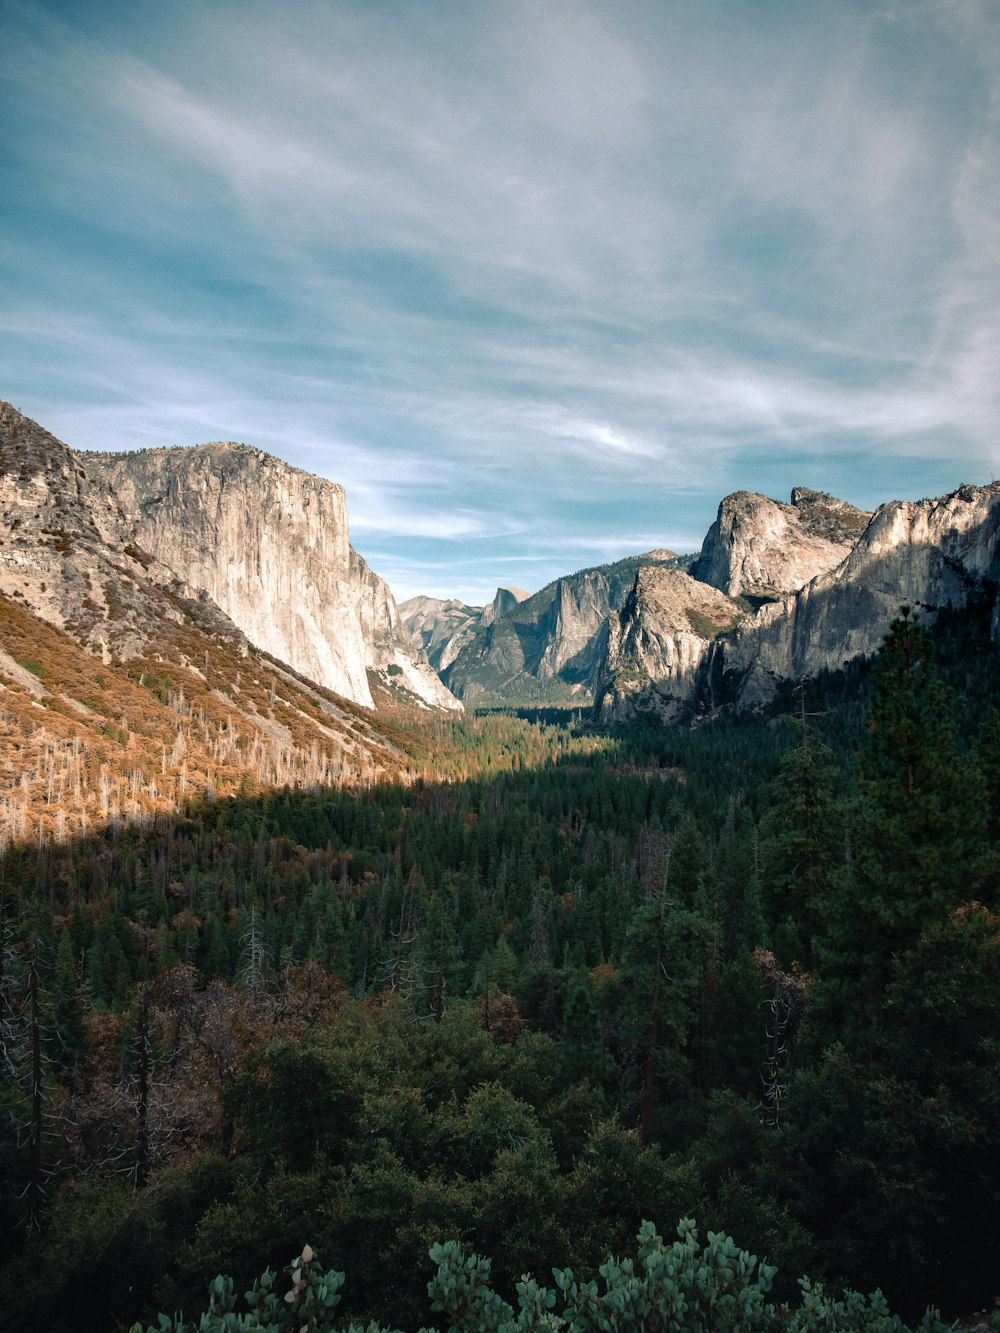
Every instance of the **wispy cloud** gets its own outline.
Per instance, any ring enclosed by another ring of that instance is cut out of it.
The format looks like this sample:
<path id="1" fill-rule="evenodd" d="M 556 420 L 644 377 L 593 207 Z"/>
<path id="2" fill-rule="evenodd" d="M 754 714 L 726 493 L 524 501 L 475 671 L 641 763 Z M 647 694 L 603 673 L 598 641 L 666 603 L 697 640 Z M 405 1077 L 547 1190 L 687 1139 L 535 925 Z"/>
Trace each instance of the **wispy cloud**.
<path id="1" fill-rule="evenodd" d="M 649 547 L 705 530 L 725 489 L 829 483 L 883 495 L 946 488 L 994 470 L 1000 401 L 1000 28 L 995 7 L 959 0 L 810 7 L 713 1 L 680 9 L 643 0 L 512 0 L 511 5 L 302 3 L 282 11 L 260 0 L 181 1 L 166 14 L 95 0 L 71 20 L 59 5 L 8 0 L 0 18 L 7 57 L 0 75 L 4 377 L 0 391 L 76 444 L 100 448 L 242 437 L 346 485 L 355 542 L 395 573 L 484 590 L 491 566 L 539 580 L 617 552 L 644 533 Z"/>

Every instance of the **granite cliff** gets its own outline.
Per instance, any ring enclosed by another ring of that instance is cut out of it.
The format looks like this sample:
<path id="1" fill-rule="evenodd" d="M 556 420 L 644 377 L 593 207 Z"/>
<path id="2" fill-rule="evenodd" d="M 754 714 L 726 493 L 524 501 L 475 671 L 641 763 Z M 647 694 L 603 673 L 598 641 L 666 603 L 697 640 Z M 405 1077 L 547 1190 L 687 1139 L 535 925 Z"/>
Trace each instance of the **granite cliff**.
<path id="1" fill-rule="evenodd" d="M 849 553 L 872 516 L 832 496 L 805 488 L 794 488 L 788 505 L 759 494 L 738 491 L 721 501 L 718 515 L 707 535 L 700 554 L 690 570 L 692 576 L 732 597 L 743 596 L 764 602 L 797 590 L 814 578 L 836 567 Z"/>
<path id="2" fill-rule="evenodd" d="M 918 606 L 927 616 L 944 607 L 962 607 L 975 595 L 992 595 L 1000 578 L 1000 483 L 984 487 L 964 487 L 940 499 L 883 504 L 862 527 L 862 512 L 810 491 L 805 505 L 779 506 L 765 498 L 741 493 L 725 500 L 693 573 L 740 590 L 747 613 L 699 646 L 689 644 L 680 670 L 669 652 L 652 653 L 642 645 L 667 642 L 677 631 L 677 613 L 655 597 L 631 597 L 623 610 L 620 628 L 610 635 L 595 694 L 598 713 L 607 721 L 650 711 L 669 721 L 705 713 L 724 703 L 753 708 L 770 701 L 780 681 L 809 677 L 875 651 L 902 603 Z M 789 521 L 789 509 L 806 508 L 811 530 L 802 538 L 802 522 Z M 794 525 L 796 533 L 788 559 L 776 536 Z M 811 560 L 821 563 L 818 573 L 795 586 Z M 837 563 L 823 565 L 834 557 L 830 547 L 846 547 Z M 617 680 L 636 678 L 627 692 L 616 687 Z M 781 596 L 781 582 L 794 585 Z M 817 535 L 816 518 L 824 525 Z"/>
<path id="3" fill-rule="evenodd" d="M 501 588 L 492 605 L 468 633 L 450 664 L 441 671 L 446 684 L 461 700 L 482 702 L 590 702 L 597 667 L 602 658 L 609 614 L 623 604 L 641 564 L 668 565 L 678 560 L 673 552 L 658 550 L 603 566 L 585 569 L 552 582 L 535 594 L 516 601 L 517 592 L 506 598 Z"/>
<path id="4" fill-rule="evenodd" d="M 746 613 L 742 604 L 680 570 L 648 565 L 641 566 L 623 607 L 609 618 L 606 644 L 595 688 L 595 708 L 600 716 L 617 720 L 633 719 L 651 711 L 666 721 L 688 721 L 690 701 L 696 689 L 699 670 L 712 640 L 735 624 Z"/>
<path id="5" fill-rule="evenodd" d="M 78 455 L 90 475 L 115 493 L 141 544 L 192 586 L 201 590 L 258 646 L 314 681 L 363 706 L 372 707 L 369 669 L 395 690 L 401 686 L 422 703 L 441 708 L 460 707 L 409 639 L 388 587 L 350 547 L 344 488 L 291 466 L 255 448 L 235 443 L 215 443 L 188 448 L 150 449 L 127 453 Z"/>
<path id="6" fill-rule="evenodd" d="M 62 838 L 102 820 L 148 816 L 203 792 L 207 797 L 277 785 L 321 785 L 364 780 L 402 771 L 408 757 L 378 729 L 374 718 L 259 651 L 203 590 L 194 589 L 138 542 L 133 520 L 107 485 L 69 447 L 5 402 L 0 404 L 0 741 L 9 762 L 0 776 L 0 834 Z"/>
<path id="7" fill-rule="evenodd" d="M 476 632 L 508 614 L 531 594 L 518 588 L 499 587 L 490 605 L 483 607 L 470 606 L 455 599 L 446 600 L 417 595 L 401 604 L 399 610 L 405 626 L 419 649 L 425 653 L 432 667 L 440 674 L 445 673 L 465 644 L 473 638 Z"/>
<path id="8" fill-rule="evenodd" d="M 71 634 L 76 640 L 106 660 L 135 658 L 147 648 L 152 632 L 193 623 L 207 634 L 222 635 L 246 644 L 236 627 L 210 602 L 136 541 L 135 529 L 111 490 L 89 474 L 78 454 L 7 403 L 0 403 L 0 591 L 48 624 Z"/>
<path id="9" fill-rule="evenodd" d="M 982 487 L 965 486 L 945 497 L 914 502 L 894 501 L 880 507 L 845 560 L 834 569 L 813 579 L 796 593 L 764 608 L 714 647 L 710 669 L 717 698 L 753 708 L 771 698 L 778 681 L 812 676 L 825 669 L 838 669 L 852 659 L 874 653 L 902 603 L 919 608 L 927 619 L 942 607 L 963 607 L 974 594 L 991 593 L 1000 578 L 1000 483 Z"/>

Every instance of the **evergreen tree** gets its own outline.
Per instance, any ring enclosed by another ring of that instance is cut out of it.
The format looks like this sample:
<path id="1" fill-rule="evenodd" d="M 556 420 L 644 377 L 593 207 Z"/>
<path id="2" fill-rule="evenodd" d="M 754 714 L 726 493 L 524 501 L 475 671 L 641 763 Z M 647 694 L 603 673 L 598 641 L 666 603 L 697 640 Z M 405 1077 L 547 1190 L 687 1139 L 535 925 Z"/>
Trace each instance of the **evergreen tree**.
<path id="1" fill-rule="evenodd" d="M 796 959 L 810 967 L 816 964 L 816 943 L 820 933 L 824 903 L 835 893 L 844 863 L 844 820 L 836 795 L 836 774 L 830 749 L 803 728 L 802 743 L 784 756 L 778 776 L 769 789 L 769 807 L 762 822 L 766 911 L 781 961 L 788 966 Z"/>
<path id="2" fill-rule="evenodd" d="M 939 679 L 933 663 L 931 639 L 917 616 L 904 605 L 879 650 L 875 668 L 875 692 L 867 716 L 868 743 L 861 757 L 858 785 L 861 799 L 855 823 L 855 860 L 839 892 L 827 894 L 820 905 L 824 931 L 820 948 L 820 978 L 809 1017 L 810 1031 L 824 1043 L 837 1039 L 850 1043 L 872 1037 L 894 955 L 914 946 L 923 928 L 975 892 L 982 866 L 983 801 L 978 772 L 957 747 L 956 726 L 960 705 L 956 695 Z"/>
<path id="3" fill-rule="evenodd" d="M 416 953 L 420 968 L 424 994 L 422 1000 L 423 1012 L 428 1013 L 437 1023 L 442 1020 L 448 997 L 457 991 L 461 968 L 456 932 L 448 908 L 442 900 L 442 895 L 439 891 L 431 893 L 417 940 Z"/>
<path id="4" fill-rule="evenodd" d="M 866 719 L 870 742 L 862 757 L 859 785 L 863 799 L 856 857 L 858 877 L 874 892 L 874 912 L 901 943 L 912 943 L 930 912 L 935 914 L 972 894 L 979 879 L 983 826 L 983 796 L 977 775 L 957 747 L 956 727 L 961 708 L 959 697 L 940 680 L 933 664 L 931 638 L 915 613 L 903 606 L 879 651 L 875 671 L 875 694 Z"/>
<path id="5" fill-rule="evenodd" d="M 689 1075 L 686 1049 L 695 1017 L 701 969 L 701 958 L 706 928 L 703 919 L 672 896 L 668 882 L 660 885 L 633 913 L 623 954 L 623 970 L 627 996 L 624 1008 L 624 1047 L 640 1078 L 639 1123 L 642 1140 L 648 1143 L 655 1134 L 662 1088 L 687 1084 Z"/>
<path id="6" fill-rule="evenodd" d="M 63 1081 L 72 1079 L 79 1063 L 86 1054 L 88 1043 L 87 1031 L 84 1019 L 85 1009 L 77 959 L 74 955 L 71 931 L 65 928 L 59 935 L 52 985 L 52 1036 L 50 1047 L 55 1067 Z"/>
<path id="7" fill-rule="evenodd" d="M 610 1075 L 613 1063 L 602 1041 L 600 1020 L 589 977 L 584 973 L 578 975 L 568 994 L 563 1013 L 563 1033 L 560 1051 L 560 1064 L 567 1078 L 571 1080 L 585 1078 L 599 1084 Z"/>

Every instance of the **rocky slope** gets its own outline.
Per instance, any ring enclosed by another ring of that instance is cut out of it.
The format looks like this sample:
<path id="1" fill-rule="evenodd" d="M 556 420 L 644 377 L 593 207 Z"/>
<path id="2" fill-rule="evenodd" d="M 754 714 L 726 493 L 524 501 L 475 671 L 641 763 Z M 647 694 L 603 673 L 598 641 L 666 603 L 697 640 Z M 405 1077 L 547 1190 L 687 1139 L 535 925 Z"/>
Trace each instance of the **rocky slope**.
<path id="1" fill-rule="evenodd" d="M 483 608 L 468 605 L 456 599 L 442 599 L 419 595 L 400 603 L 399 612 L 414 644 L 426 655 L 432 667 L 439 673 L 445 671 L 478 624 Z"/>
<path id="2" fill-rule="evenodd" d="M 368 670 L 433 707 L 460 707 L 414 647 L 401 622 L 390 590 L 349 546 L 345 497 L 342 486 L 311 475 L 250 446 L 216 442 L 191 448 L 166 448 L 114 454 L 89 453 L 78 456 L 90 475 L 115 492 L 143 547 L 218 605 L 252 642 L 316 682 L 365 707 L 373 706 Z"/>
<path id="3" fill-rule="evenodd" d="M 846 661 L 875 652 L 901 604 L 917 605 L 927 617 L 941 606 L 963 607 L 972 595 L 995 586 L 1000 579 L 1000 482 L 986 487 L 964 487 L 943 498 L 911 502 L 896 501 L 881 506 L 849 555 L 837 568 L 812 580 L 795 594 L 764 608 L 715 647 L 712 668 L 720 697 L 752 708 L 771 698 L 777 681 L 815 675 L 823 669 L 839 669 Z"/>
<path id="4" fill-rule="evenodd" d="M 0 403 L 0 591 L 46 622 L 67 632 L 106 661 L 133 658 L 146 649 L 154 630 L 162 634 L 167 626 L 195 625 L 203 632 L 245 642 L 232 623 L 176 574 L 137 543 L 134 527 L 111 491 L 88 473 L 77 453 L 7 403 Z"/>
<path id="5" fill-rule="evenodd" d="M 712 641 L 746 614 L 740 603 L 682 571 L 658 566 L 641 566 L 623 608 L 609 618 L 607 641 L 595 690 L 595 709 L 600 716 L 616 720 L 631 719 L 651 711 L 668 721 L 686 721 L 700 666 Z"/>
<path id="6" fill-rule="evenodd" d="M 617 641 L 602 665 L 599 680 L 599 711 L 606 720 L 651 710 L 669 721 L 726 703 L 753 708 L 769 701 L 779 682 L 839 668 L 852 659 L 874 653 L 901 604 L 918 605 L 927 615 L 944 606 L 964 606 L 972 595 L 994 592 L 1000 577 L 1000 483 L 984 487 L 963 487 L 942 499 L 891 503 L 881 506 L 841 560 L 784 597 L 765 604 L 716 637 L 705 640 L 698 657 L 692 647 L 680 672 L 666 655 L 659 667 L 649 653 L 644 660 L 633 645 L 667 639 L 676 632 L 677 614 L 651 598 L 629 600 Z M 729 586 L 740 586 L 747 551 L 766 551 L 774 533 L 772 504 L 749 504 L 764 498 L 740 496 L 722 510 L 740 515 L 740 523 L 719 523 L 712 540 L 711 567 L 720 582 L 727 567 L 734 574 Z M 626 693 L 611 687 L 633 661 L 649 677 Z M 775 588 L 790 564 L 783 561 L 759 564 L 768 581 L 750 586 Z M 729 558 L 722 549 L 728 539 L 736 550 Z M 760 532 L 753 532 L 751 515 L 759 516 Z M 704 570 L 707 562 L 699 561 L 693 569 Z M 993 633 L 1000 640 L 1000 622 Z"/>
<path id="7" fill-rule="evenodd" d="M 367 668 L 379 677 L 383 686 L 396 693 L 437 709 L 461 711 L 462 705 L 443 684 L 420 649 L 413 644 L 388 585 L 352 549 L 351 556 L 352 594 L 356 599 Z"/>
<path id="8" fill-rule="evenodd" d="M 494 615 L 482 618 L 442 676 L 454 694 L 465 701 L 550 702 L 591 700 L 596 669 L 602 657 L 609 614 L 623 604 L 641 563 L 665 565 L 678 561 L 673 552 L 655 551 L 644 555 L 589 569 L 555 580 L 537 593 L 514 604 L 493 602 Z"/>
<path id="9" fill-rule="evenodd" d="M 108 819 L 142 817 L 189 799 L 283 785 L 315 785 L 369 780 L 403 771 L 408 757 L 383 723 L 261 653 L 204 593 L 196 592 L 136 542 L 132 522 L 109 490 L 91 475 L 71 449 L 7 404 L 0 404 L 0 846 L 7 837 L 68 837 Z"/>
<path id="10" fill-rule="evenodd" d="M 497 590 L 490 604 L 483 608 L 480 617 L 480 625 L 487 627 L 496 621 L 507 617 L 524 601 L 532 595 L 526 590 L 516 587 L 510 587 L 500 586 Z"/>
<path id="11" fill-rule="evenodd" d="M 126 662 L 104 662 L 67 633 L 33 615 L 20 600 L 0 596 L 0 850 L 9 839 L 62 840 L 115 821 L 141 819 L 180 809 L 189 801 L 250 794 L 276 787 L 313 787 L 363 783 L 404 775 L 410 761 L 401 740 L 368 712 L 318 688 L 250 648 L 233 626 L 229 635 L 209 635 L 193 620 L 178 628 L 146 613 L 144 652 Z"/>
<path id="12" fill-rule="evenodd" d="M 799 589 L 812 579 L 836 567 L 848 555 L 872 516 L 828 494 L 796 487 L 787 505 L 758 494 L 740 491 L 726 497 L 720 504 L 718 515 L 691 570 L 692 576 L 732 597 L 741 595 L 767 601 Z"/>

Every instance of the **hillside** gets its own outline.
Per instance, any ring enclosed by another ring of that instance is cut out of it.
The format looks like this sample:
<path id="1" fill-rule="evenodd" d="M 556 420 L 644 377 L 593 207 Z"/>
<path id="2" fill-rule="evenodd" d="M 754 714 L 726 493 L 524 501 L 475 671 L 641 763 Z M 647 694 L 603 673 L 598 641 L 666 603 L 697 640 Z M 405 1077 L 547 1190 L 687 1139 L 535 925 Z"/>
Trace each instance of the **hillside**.
<path id="1" fill-rule="evenodd" d="M 103 662 L 62 632 L 40 622 L 14 600 L 0 597 L 0 824 L 6 840 L 61 840 L 116 821 L 142 819 L 174 809 L 198 795 L 207 799 L 283 786 L 308 787 L 367 782 L 406 770 L 411 740 L 391 725 L 377 730 L 369 714 L 301 678 L 238 639 L 206 638 L 192 625 L 163 627 L 129 663 Z"/>

